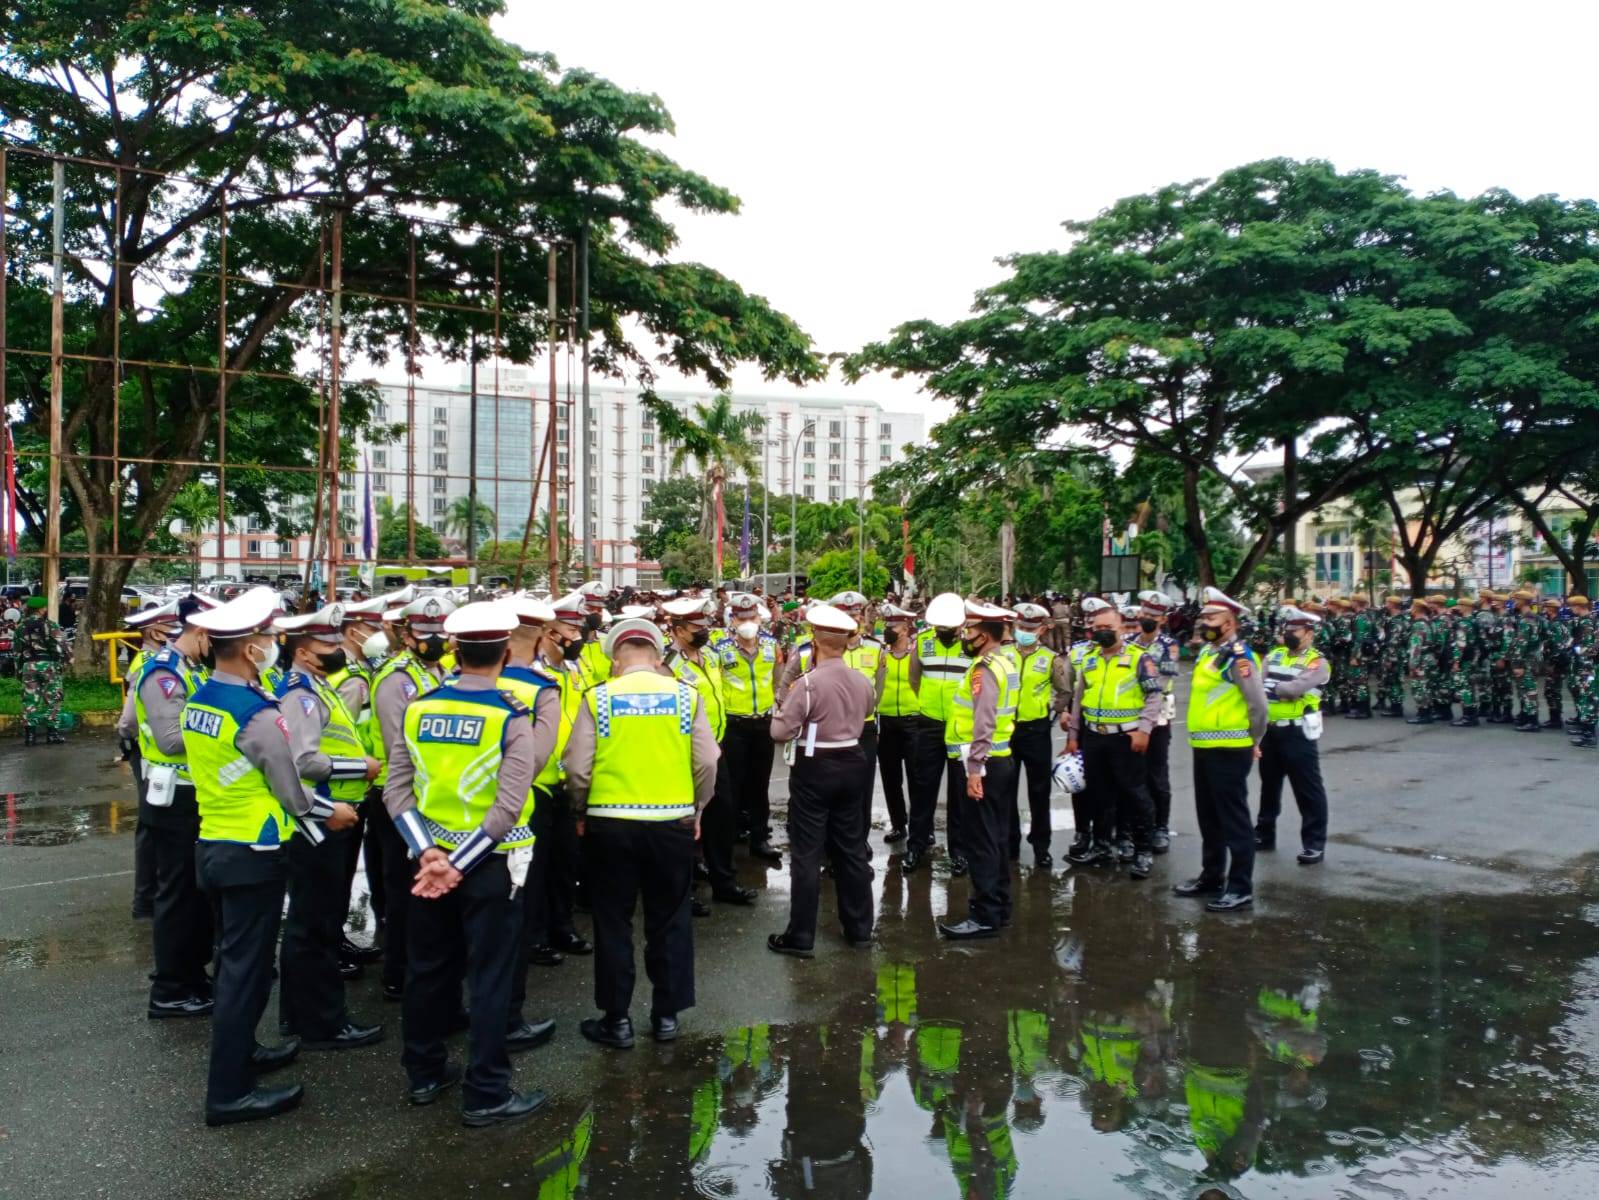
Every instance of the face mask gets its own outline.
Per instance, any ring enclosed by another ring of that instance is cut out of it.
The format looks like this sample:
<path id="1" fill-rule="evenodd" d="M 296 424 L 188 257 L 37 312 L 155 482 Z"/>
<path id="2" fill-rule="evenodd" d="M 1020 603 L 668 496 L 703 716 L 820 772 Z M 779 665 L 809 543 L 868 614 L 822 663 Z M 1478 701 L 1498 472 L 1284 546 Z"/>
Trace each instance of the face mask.
<path id="1" fill-rule="evenodd" d="M 420 658 L 429 663 L 436 663 L 445 655 L 447 648 L 446 639 L 441 635 L 430 635 L 424 638 L 419 638 L 417 652 Z"/>
<path id="2" fill-rule="evenodd" d="M 978 652 L 978 645 L 982 634 L 971 638 L 961 638 L 960 643 L 964 654 L 968 657 L 975 657 Z"/>
<path id="3" fill-rule="evenodd" d="M 955 630 L 939 629 L 936 633 L 936 637 L 939 643 L 946 648 L 952 646 L 957 640 L 957 634 Z"/>
<path id="4" fill-rule="evenodd" d="M 1147 634 L 1156 632 L 1158 628 L 1158 621 L 1150 618 L 1141 618 L 1139 622 L 1140 629 Z"/>
<path id="5" fill-rule="evenodd" d="M 1100 628 L 1092 631 L 1092 640 L 1101 647 L 1109 647 L 1115 644 L 1118 639 L 1118 634 L 1115 629 Z"/>
<path id="6" fill-rule="evenodd" d="M 347 664 L 348 659 L 347 652 L 341 647 L 333 651 L 319 656 L 319 663 L 324 674 L 331 674 L 343 670 Z"/>
<path id="7" fill-rule="evenodd" d="M 200 651 L 197 660 L 206 670 L 211 671 L 215 669 L 215 655 L 214 650 L 207 638 Z"/>
<path id="8" fill-rule="evenodd" d="M 1208 643 L 1214 643 L 1220 640 L 1222 635 L 1221 627 L 1214 625 L 1205 624 L 1198 627 L 1199 636 L 1204 641 Z"/>
<path id="9" fill-rule="evenodd" d="M 1038 639 L 1037 632 L 1018 630 L 1015 634 L 1015 639 L 1018 646 L 1029 647 L 1035 645 Z"/>
<path id="10" fill-rule="evenodd" d="M 709 631 L 706 629 L 694 629 L 690 631 L 689 642 L 690 646 L 694 648 L 701 648 L 707 644 L 709 637 Z"/>
<path id="11" fill-rule="evenodd" d="M 279 655 L 279 647 L 275 640 L 264 645 L 262 656 L 255 664 L 258 675 L 264 679 L 268 672 L 276 665 Z"/>
<path id="12" fill-rule="evenodd" d="M 752 640 L 757 637 L 759 630 L 759 626 L 757 622 L 750 621 L 738 624 L 735 628 L 735 632 L 738 637 L 745 640 Z"/>
<path id="13" fill-rule="evenodd" d="M 585 614 L 584 623 L 584 628 L 588 631 L 597 631 L 601 625 L 601 619 L 598 613 Z"/>
<path id="14" fill-rule="evenodd" d="M 568 662 L 574 662 L 579 659 L 582 649 L 582 643 L 578 640 L 570 640 L 562 643 L 561 647 L 563 659 Z"/>
<path id="15" fill-rule="evenodd" d="M 1308 643 L 1308 639 L 1305 635 L 1296 633 L 1285 634 L 1285 646 L 1296 653 L 1302 650 Z"/>

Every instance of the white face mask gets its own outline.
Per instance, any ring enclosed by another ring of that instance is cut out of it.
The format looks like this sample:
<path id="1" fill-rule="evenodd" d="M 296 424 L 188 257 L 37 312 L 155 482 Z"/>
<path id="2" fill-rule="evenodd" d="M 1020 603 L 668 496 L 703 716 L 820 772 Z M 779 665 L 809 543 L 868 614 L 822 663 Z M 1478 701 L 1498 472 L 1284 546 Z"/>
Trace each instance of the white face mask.
<path id="1" fill-rule="evenodd" d="M 757 622 L 751 621 L 746 621 L 738 624 L 735 628 L 735 632 L 740 639 L 751 640 L 755 638 L 759 631 L 759 626 Z"/>
<path id="2" fill-rule="evenodd" d="M 266 644 L 261 660 L 255 664 L 257 672 L 264 680 L 267 673 L 277 664 L 279 656 L 279 646 L 275 640 Z"/>
<path id="3" fill-rule="evenodd" d="M 1021 630 L 1017 630 L 1015 634 L 1016 643 L 1020 646 L 1027 647 L 1034 645 L 1038 639 L 1038 635 L 1036 632 Z"/>

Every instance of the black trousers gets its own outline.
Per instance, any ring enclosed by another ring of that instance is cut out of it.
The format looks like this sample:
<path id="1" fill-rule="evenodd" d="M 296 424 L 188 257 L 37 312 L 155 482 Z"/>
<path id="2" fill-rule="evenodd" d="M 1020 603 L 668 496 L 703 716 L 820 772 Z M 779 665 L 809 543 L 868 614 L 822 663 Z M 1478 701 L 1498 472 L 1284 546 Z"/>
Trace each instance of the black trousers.
<path id="1" fill-rule="evenodd" d="M 727 763 L 732 794 L 736 838 L 737 827 L 747 826 L 753 839 L 764 840 L 769 836 L 770 810 L 769 790 L 775 750 L 770 734 L 770 716 L 750 717 L 730 715 L 722 743 L 723 757 Z"/>
<path id="2" fill-rule="evenodd" d="M 314 846 L 309 838 L 296 836 L 287 846 L 287 913 L 284 920 L 280 960 L 279 1016 L 294 1032 L 312 1041 L 333 1038 L 347 1019 L 344 979 L 340 972 L 340 951 L 348 909 L 348 885 L 344 870 L 352 845 L 358 845 L 358 830 L 325 831 L 324 842 Z"/>
<path id="3" fill-rule="evenodd" d="M 908 813 L 905 787 L 912 765 L 913 716 L 882 716 L 879 720 L 879 730 L 877 752 L 878 765 L 892 830 L 906 830 L 908 826 Z"/>
<path id="4" fill-rule="evenodd" d="M 272 983 L 272 969 L 285 892 L 286 866 L 283 850 L 257 852 L 248 846 L 217 842 L 200 842 L 194 854 L 200 887 L 211 898 L 219 917 L 211 1049 L 206 1102 L 213 1105 L 236 1101 L 255 1089 L 255 1076 L 251 1064 L 256 1029 L 267 1005 Z"/>
<path id="5" fill-rule="evenodd" d="M 559 784 L 550 790 L 538 787 L 533 816 L 533 826 L 537 838 L 526 888 L 527 900 L 524 940 L 529 948 L 547 946 L 559 939 L 574 936 L 573 906 L 579 845 L 565 785 Z"/>
<path id="6" fill-rule="evenodd" d="M 651 822 L 592 816 L 585 824 L 584 850 L 590 884 L 595 950 L 595 1006 L 609 1015 L 629 1012 L 636 979 L 632 926 L 634 911 L 642 898 L 645 940 L 645 968 L 653 988 L 651 1015 L 673 1015 L 695 1004 L 691 896 L 695 841 L 691 822 Z"/>
<path id="7" fill-rule="evenodd" d="M 859 796 L 861 775 L 870 778 L 862 750 L 858 747 L 818 750 L 811 757 L 799 752 L 790 775 L 788 830 L 790 842 L 791 899 L 787 936 L 796 947 L 814 946 L 820 894 L 820 873 L 823 860 L 831 861 L 841 925 L 846 937 L 862 941 L 870 936 L 873 922 L 871 891 L 872 870 L 867 855 L 868 829 Z"/>
<path id="8" fill-rule="evenodd" d="M 737 818 L 731 768 L 725 753 L 718 760 L 714 792 L 701 817 L 701 831 L 699 849 L 704 861 L 713 893 L 726 892 L 737 885 L 734 864 L 734 846 L 737 840 Z"/>
<path id="9" fill-rule="evenodd" d="M 1144 756 L 1132 751 L 1129 733 L 1106 734 L 1085 730 L 1079 736 L 1089 788 L 1094 803 L 1093 828 L 1096 840 L 1110 840 L 1113 830 L 1132 839 L 1136 851 L 1150 851 L 1154 820 L 1147 786 L 1147 766 Z"/>
<path id="10" fill-rule="evenodd" d="M 864 726 L 858 740 L 858 747 L 863 758 L 858 784 L 863 820 L 863 838 L 869 836 L 872 823 L 872 799 L 876 781 L 876 770 L 879 742 L 878 728 L 874 719 Z M 869 861 L 870 853 L 869 847 L 867 853 Z"/>
<path id="11" fill-rule="evenodd" d="M 1227 890 L 1240 893 L 1251 893 L 1255 843 L 1248 801 L 1248 782 L 1254 760 L 1252 747 L 1219 747 L 1193 750 L 1193 768 L 1196 814 L 1202 841 L 1202 877 L 1211 882 L 1226 882 Z"/>
<path id="12" fill-rule="evenodd" d="M 908 846 L 926 847 L 934 844 L 934 825 L 940 786 L 946 788 L 946 812 L 947 840 L 951 857 L 963 854 L 961 797 L 965 787 L 964 765 L 961 760 L 948 758 L 943 722 L 922 716 L 916 716 L 912 743 L 912 764 Z"/>
<path id="13" fill-rule="evenodd" d="M 505 854 L 493 853 L 481 861 L 454 890 L 437 899 L 415 899 L 407 918 L 408 958 L 402 1017 L 404 1042 L 401 1061 L 413 1086 L 439 1080 L 446 1062 L 445 1039 L 458 1006 L 463 977 L 471 994 L 468 1059 L 463 1086 L 463 1108 L 493 1107 L 510 1098 L 512 1073 L 506 1037 L 510 1021 L 514 976 L 519 965 L 525 963 L 522 935 L 524 899 L 513 895 Z"/>
<path id="14" fill-rule="evenodd" d="M 409 856 L 409 849 L 383 803 L 381 787 L 370 788 L 363 807 L 368 809 L 368 820 L 376 828 L 382 872 L 381 890 L 384 894 L 383 918 L 386 929 L 383 946 L 382 984 L 391 987 L 404 987 L 409 939 L 407 925 L 410 908 L 410 892 L 415 880 L 417 865 Z"/>
<path id="15" fill-rule="evenodd" d="M 383 925 L 387 899 L 383 884 L 383 855 L 375 811 L 383 807 L 380 799 L 361 803 L 358 807 L 358 822 L 348 840 L 344 869 L 344 883 L 347 899 L 353 898 L 353 884 L 356 871 L 364 866 L 369 904 L 373 917 L 374 932 Z"/>
<path id="16" fill-rule="evenodd" d="M 133 908 L 137 911 L 148 911 L 153 908 L 156 880 L 154 849 L 149 827 L 144 817 L 146 782 L 144 778 L 142 757 L 136 744 L 129 752 L 128 759 L 135 781 L 139 815 L 135 830 L 134 851 L 135 862 Z"/>
<path id="17" fill-rule="evenodd" d="M 1155 828 L 1169 829 L 1172 793 L 1170 781 L 1170 751 L 1172 736 L 1172 728 L 1170 724 L 1156 726 L 1151 732 L 1145 756 L 1149 791 L 1152 802 Z"/>
<path id="18" fill-rule="evenodd" d="M 970 866 L 969 916 L 982 924 L 997 927 L 1008 922 L 1011 914 L 1011 879 L 1008 853 L 1010 806 L 1008 795 L 1014 782 L 1016 765 L 1012 756 L 987 759 L 983 781 L 984 798 L 979 800 L 968 797 L 964 781 L 964 765 L 955 760 L 963 769 L 962 785 L 956 804 L 960 810 L 964 850 Z"/>
<path id="19" fill-rule="evenodd" d="M 1301 816 L 1301 841 L 1304 849 L 1324 849 L 1327 835 L 1328 803 L 1320 769 L 1318 743 L 1305 737 L 1303 729 L 1298 726 L 1268 726 L 1262 745 L 1260 764 L 1260 802 L 1257 830 L 1273 833 L 1281 810 L 1283 782 L 1285 778 L 1291 783 L 1295 800 Z"/>
<path id="20" fill-rule="evenodd" d="M 1047 718 L 1016 722 L 1012 739 L 1012 757 L 1017 760 L 1015 793 L 1017 797 L 1010 810 L 1009 852 L 1012 859 L 1019 857 L 1021 841 L 1019 798 L 1021 778 L 1025 775 L 1029 814 L 1028 843 L 1037 851 L 1048 851 L 1051 843 L 1051 775 L 1053 754 L 1052 735 L 1053 722 Z"/>
<path id="21" fill-rule="evenodd" d="M 196 841 L 199 823 L 197 809 L 189 820 L 160 817 L 162 824 L 146 823 L 155 873 L 151 934 L 154 960 L 150 1000 L 168 1002 L 211 993 L 205 967 L 212 957 L 214 936 L 212 908 L 199 886 L 196 871 Z M 174 808 L 181 806 L 186 792 L 190 809 L 193 805 L 193 788 L 180 788 Z"/>

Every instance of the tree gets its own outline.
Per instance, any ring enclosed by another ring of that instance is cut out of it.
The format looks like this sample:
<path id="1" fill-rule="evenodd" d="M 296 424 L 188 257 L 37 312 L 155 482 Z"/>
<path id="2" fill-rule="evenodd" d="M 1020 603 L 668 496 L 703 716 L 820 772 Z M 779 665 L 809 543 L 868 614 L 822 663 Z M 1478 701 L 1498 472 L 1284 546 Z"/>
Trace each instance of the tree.
<path id="1" fill-rule="evenodd" d="M 710 580 L 714 570 L 714 552 L 708 541 L 692 533 L 675 533 L 669 538 L 667 547 L 659 560 L 663 578 L 668 585 L 679 588 Z"/>
<path id="2" fill-rule="evenodd" d="M 841 591 L 857 589 L 858 563 L 856 552 L 848 550 L 831 550 L 816 558 L 810 565 L 807 572 L 810 581 L 809 592 L 814 597 L 829 597 Z M 881 596 L 887 591 L 890 580 L 890 573 L 881 563 L 875 551 L 868 551 L 864 557 L 864 572 L 859 589 L 869 596 Z"/>
<path id="3" fill-rule="evenodd" d="M 696 533 L 701 527 L 703 508 L 703 487 L 699 480 L 684 476 L 675 476 L 659 481 L 648 494 L 641 511 L 640 523 L 635 527 L 633 540 L 641 557 L 646 560 L 659 562 L 667 550 L 673 535 Z"/>
<path id="4" fill-rule="evenodd" d="M 383 562 L 413 564 L 409 548 L 409 528 L 410 506 L 396 503 L 386 496 L 378 501 L 379 526 L 376 553 Z M 415 562 L 444 558 L 444 547 L 438 535 L 430 525 L 418 519 L 415 523 Z"/>
<path id="5" fill-rule="evenodd" d="M 460 358 L 472 333 L 487 341 L 492 321 L 459 302 L 482 304 L 486 280 L 502 280 L 502 350 L 511 361 L 528 362 L 546 345 L 544 243 L 589 231 L 595 368 L 605 374 L 629 369 L 649 383 L 659 362 L 725 388 L 733 364 L 752 360 L 771 376 L 804 383 L 823 374 L 808 338 L 786 317 L 708 266 L 666 260 L 677 239 L 668 211 L 734 213 L 737 197 L 663 155 L 653 141 L 673 127 L 662 102 L 500 40 L 488 23 L 505 9 L 500 0 L 444 0 L 396 5 L 389 0 L 261 0 L 200 10 L 175 0 L 109 7 L 94 0 L 10 7 L 0 54 L 0 119 L 13 143 L 127 167 L 121 175 L 71 167 L 67 210 L 67 349 L 84 363 L 69 373 L 64 428 L 70 526 L 84 530 L 91 555 L 90 624 L 109 627 L 122 581 L 197 461 L 215 460 L 225 378 L 229 459 L 262 462 L 268 498 L 307 486 L 315 459 L 315 391 L 294 357 L 318 332 L 315 285 L 326 268 L 331 214 L 343 214 L 346 348 L 381 364 L 400 348 L 406 325 L 403 295 L 412 233 L 422 295 L 457 305 L 420 310 L 421 353 Z M 12 223 L 10 346 L 48 346 L 48 299 L 35 264 L 48 261 L 49 220 Z M 8 207 L 16 213 L 49 213 L 50 164 L 15 152 L 8 163 Z M 37 444 L 47 432 L 38 360 L 8 357 L 22 427 Z M 130 368 L 120 385 L 122 424 L 115 428 L 110 348 L 117 336 Z M 352 387 L 346 398 L 347 435 L 371 422 L 371 397 Z M 220 219 L 228 216 L 227 328 L 219 329 Z M 635 324 L 655 343 L 649 354 L 627 336 Z M 457 237 L 450 221 L 500 236 Z M 42 515 L 37 495 L 28 496 L 25 521 Z M 155 172 L 183 173 L 199 182 L 180 185 Z M 107 553 L 115 521 L 123 558 Z M 132 364 L 178 361 L 177 371 Z M 96 264 L 125 263 L 115 278 Z M 127 460 L 118 478 L 113 443 Z M 158 271 L 163 292 L 147 297 Z"/>
<path id="6" fill-rule="evenodd" d="M 719 394 L 709 406 L 695 402 L 692 418 L 648 394 L 641 401 L 654 415 L 662 437 L 675 444 L 670 464 L 675 472 L 691 460 L 703 479 L 700 535 L 710 541 L 715 537 L 714 503 L 732 473 L 739 472 L 752 478 L 759 473 L 758 443 L 750 436 L 765 427 L 763 419 L 757 412 L 735 412 L 729 395 Z M 716 576 L 721 577 L 721 555 L 719 545 L 713 549 Z"/>
<path id="7" fill-rule="evenodd" d="M 475 501 L 469 496 L 460 496 L 450 503 L 445 514 L 445 529 L 465 541 L 469 540 L 480 545 L 493 539 L 496 529 L 496 516 L 491 508 L 479 500 Z"/>

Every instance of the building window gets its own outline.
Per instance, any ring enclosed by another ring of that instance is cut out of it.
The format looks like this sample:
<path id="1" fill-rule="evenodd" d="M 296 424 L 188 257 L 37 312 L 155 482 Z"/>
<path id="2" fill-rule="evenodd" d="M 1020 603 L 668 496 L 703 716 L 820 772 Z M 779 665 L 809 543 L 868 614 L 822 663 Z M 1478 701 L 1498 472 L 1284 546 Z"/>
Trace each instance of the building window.
<path id="1" fill-rule="evenodd" d="M 247 555 L 250 557 L 260 557 L 262 544 L 260 539 L 249 539 L 247 543 Z"/>
<path id="2" fill-rule="evenodd" d="M 643 456 L 643 470 L 645 474 L 653 474 L 655 470 L 655 460 L 653 456 Z"/>
<path id="3" fill-rule="evenodd" d="M 652 478 L 645 478 L 642 482 L 642 488 L 644 495 L 653 492 L 657 481 Z"/>
<path id="4" fill-rule="evenodd" d="M 380 422 L 388 422 L 388 406 L 384 403 L 379 403 L 374 406 L 373 413 L 373 421 Z"/>
<path id="5" fill-rule="evenodd" d="M 558 513 L 566 513 L 568 506 L 566 496 L 557 496 L 557 509 Z"/>
<path id="6" fill-rule="evenodd" d="M 888 422 L 880 422 L 880 438 L 886 441 L 891 441 L 893 437 L 892 425 Z"/>
<path id="7" fill-rule="evenodd" d="M 439 494 L 447 492 L 447 478 L 435 476 L 432 480 L 432 492 Z"/>
<path id="8" fill-rule="evenodd" d="M 435 453 L 432 459 L 434 471 L 448 471 L 448 458 L 447 454 Z"/>
<path id="9" fill-rule="evenodd" d="M 653 448 L 655 444 L 655 438 L 654 433 L 647 430 L 641 433 L 641 447 L 646 448 Z"/>
<path id="10" fill-rule="evenodd" d="M 442 520 L 436 520 L 431 524 L 435 532 L 442 535 L 446 532 L 446 522 Z"/>
<path id="11" fill-rule="evenodd" d="M 372 476 L 372 486 L 374 492 L 385 492 L 388 490 L 387 485 L 387 476 L 382 473 Z"/>
<path id="12" fill-rule="evenodd" d="M 568 442 L 568 429 L 563 425 L 558 425 L 556 432 L 556 439 L 558 443 L 564 444 Z"/>
<path id="13" fill-rule="evenodd" d="M 587 456 L 587 463 L 588 467 L 592 472 L 597 466 L 597 456 L 595 452 L 590 452 Z"/>
<path id="14" fill-rule="evenodd" d="M 828 478 L 832 481 L 840 481 L 842 478 L 842 472 L 841 464 L 835 463 L 829 463 Z"/>
<path id="15" fill-rule="evenodd" d="M 1354 547 L 1349 535 L 1342 529 L 1320 530 L 1316 533 L 1315 582 L 1319 585 L 1346 587 L 1353 583 L 1354 563 Z"/>
<path id="16" fill-rule="evenodd" d="M 836 438 L 842 437 L 842 421 L 836 420 L 829 420 L 829 438 Z"/>
<path id="17" fill-rule="evenodd" d="M 442 447 L 447 445 L 447 430 L 443 429 L 433 429 L 432 444 L 436 447 Z"/>
<path id="18" fill-rule="evenodd" d="M 446 406 L 433 406 L 433 420 L 435 424 L 446 424 L 448 417 L 448 410 Z"/>
<path id="19" fill-rule="evenodd" d="M 567 406 L 561 404 L 557 409 L 557 419 L 558 423 L 566 423 L 569 418 Z"/>
<path id="20" fill-rule="evenodd" d="M 885 442 L 880 444 L 880 454 L 879 452 L 880 461 L 886 462 L 891 460 L 892 452 L 892 448 L 890 444 Z"/>
<path id="21" fill-rule="evenodd" d="M 249 533 L 254 533 L 261 532 L 263 527 L 260 519 L 257 515 L 251 514 L 246 517 L 245 524 L 245 531 Z"/>
<path id="22" fill-rule="evenodd" d="M 340 487 L 343 489 L 351 489 L 354 485 L 354 477 L 353 473 L 341 473 L 339 478 L 340 480 Z"/>
<path id="23" fill-rule="evenodd" d="M 655 420 L 652 412 L 645 410 L 641 416 L 641 428 L 645 430 L 653 430 L 655 427 Z M 618 412 L 620 413 L 621 409 L 619 405 Z"/>
<path id="24" fill-rule="evenodd" d="M 837 442 L 833 442 L 829 444 L 829 459 L 838 460 L 842 458 L 842 444 Z"/>
<path id="25" fill-rule="evenodd" d="M 588 412 L 588 424 L 592 427 L 598 425 L 597 406 L 592 406 Z"/>
<path id="26" fill-rule="evenodd" d="M 814 484 L 805 484 L 803 487 L 803 497 L 808 500 L 814 500 L 815 496 L 815 488 Z"/>
<path id="27" fill-rule="evenodd" d="M 354 543 L 347 541 L 342 544 L 342 555 L 347 558 L 353 557 L 354 553 Z"/>
<path id="28" fill-rule="evenodd" d="M 807 479 L 815 479 L 815 463 L 811 462 L 807 462 L 803 464 L 803 477 Z"/>
<path id="29" fill-rule="evenodd" d="M 803 443 L 803 453 L 804 457 L 811 458 L 815 458 L 815 442 L 812 440 L 808 440 Z"/>
<path id="30" fill-rule="evenodd" d="M 432 502 L 432 512 L 436 517 L 445 513 L 447 508 L 447 500 L 441 497 L 435 497 Z"/>
<path id="31" fill-rule="evenodd" d="M 569 464 L 569 452 L 565 450 L 557 450 L 557 465 L 562 468 L 566 468 Z"/>
<path id="32" fill-rule="evenodd" d="M 354 511 L 355 499 L 351 492 L 346 491 L 340 495 L 340 506 L 342 510 L 349 511 Z"/>
<path id="33" fill-rule="evenodd" d="M 371 450 L 371 466 L 378 468 L 386 468 L 387 464 L 386 450 L 377 449 Z"/>

